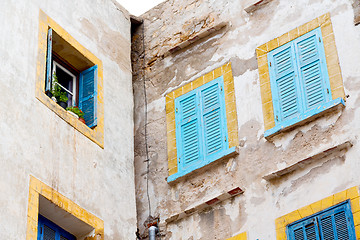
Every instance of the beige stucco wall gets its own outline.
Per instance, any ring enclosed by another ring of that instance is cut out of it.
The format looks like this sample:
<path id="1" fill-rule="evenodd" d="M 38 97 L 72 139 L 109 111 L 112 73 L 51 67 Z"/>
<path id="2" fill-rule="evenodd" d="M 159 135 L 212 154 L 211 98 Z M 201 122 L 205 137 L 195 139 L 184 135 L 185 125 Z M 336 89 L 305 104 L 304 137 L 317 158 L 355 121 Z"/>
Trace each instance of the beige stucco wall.
<path id="1" fill-rule="evenodd" d="M 242 232 L 248 232 L 248 239 L 276 239 L 275 219 L 293 211 L 351 187 L 360 185 L 358 174 L 360 169 L 358 157 L 360 153 L 358 142 L 360 127 L 359 123 L 360 71 L 360 35 L 359 26 L 354 26 L 354 14 L 351 0 L 293 0 L 289 1 L 274 0 L 258 8 L 250 14 L 243 10 L 248 5 L 242 1 L 216 1 L 194 0 L 179 1 L 169 0 L 144 14 L 145 25 L 145 47 L 146 51 L 145 70 L 147 97 L 147 138 L 150 156 L 149 189 L 152 216 L 160 218 L 162 231 L 166 239 L 225 239 Z M 270 140 L 263 138 L 264 128 L 261 101 L 259 75 L 255 50 L 259 46 L 326 13 L 330 13 L 345 90 L 347 96 L 345 109 L 331 113 Z M 216 165 L 173 184 L 168 184 L 166 180 L 168 176 L 165 95 L 193 80 L 227 63 L 231 62 L 235 85 L 240 151 L 237 157 L 221 161 Z M 146 190 L 147 165 L 144 144 L 144 97 L 141 73 L 135 76 L 134 88 L 135 96 L 135 161 L 138 226 L 144 232 L 143 222 L 148 218 L 148 204 Z M 235 187 L 239 187 L 246 191 L 243 194 L 217 204 L 213 207 L 174 222 L 164 223 L 168 218 Z M 350 140 L 354 145 L 347 150 L 336 151 L 330 156 L 318 158 L 310 164 L 302 166 L 293 172 L 272 181 L 267 181 L 262 178 L 273 172 L 299 162 Z M 172 49 L 208 27 L 212 27 L 224 21 L 227 26 L 206 37 L 169 55 L 168 50 Z"/>
<path id="2" fill-rule="evenodd" d="M 135 239 L 136 221 L 133 157 L 133 103 L 130 54 L 130 21 L 128 12 L 111 0 L 89 1 L 73 1 L 69 0 L 61 1 L 17 1 L 5 0 L 0 10 L 0 55 L 0 92 L 2 103 L 0 118 L 0 190 L 0 230 L 2 239 L 26 239 L 26 232 L 30 175 L 35 177 L 97 217 L 104 221 L 104 239 Z M 40 10 L 50 17 L 83 46 L 102 61 L 103 68 L 104 112 L 104 149 L 96 144 L 62 119 L 35 97 L 35 87 L 37 68 L 39 24 L 39 14 Z"/>

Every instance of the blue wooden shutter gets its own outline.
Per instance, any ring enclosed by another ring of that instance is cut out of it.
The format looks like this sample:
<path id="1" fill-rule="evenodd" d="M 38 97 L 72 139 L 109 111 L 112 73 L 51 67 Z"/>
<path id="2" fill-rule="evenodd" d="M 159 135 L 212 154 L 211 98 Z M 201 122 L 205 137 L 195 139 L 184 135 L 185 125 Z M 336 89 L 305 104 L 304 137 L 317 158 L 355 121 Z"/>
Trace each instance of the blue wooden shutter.
<path id="1" fill-rule="evenodd" d="M 84 118 L 87 126 L 92 127 L 97 126 L 97 65 L 96 65 L 80 73 L 79 88 L 79 108 L 85 113 Z"/>
<path id="2" fill-rule="evenodd" d="M 200 94 L 202 109 L 202 113 L 204 133 L 205 145 L 205 149 L 204 154 L 209 155 L 221 151 L 225 146 L 225 137 L 224 120 L 222 109 L 223 111 L 224 105 L 223 86 L 221 86 L 221 82 L 214 80 L 210 85 L 206 86 L 202 89 Z"/>
<path id="3" fill-rule="evenodd" d="M 60 238 L 60 240 L 69 240 L 69 239 L 61 235 Z"/>
<path id="4" fill-rule="evenodd" d="M 51 68 L 52 64 L 52 31 L 51 27 L 48 31 L 47 45 L 47 49 L 46 66 L 46 76 L 45 87 L 45 91 L 49 91 L 51 90 L 52 74 Z"/>
<path id="5" fill-rule="evenodd" d="M 182 167 L 186 167 L 189 165 L 193 164 L 201 159 L 201 142 L 200 135 L 199 110 L 198 95 L 196 91 L 193 91 L 188 94 L 178 98 L 175 102 L 176 111 L 175 112 L 175 118 L 177 127 L 176 129 L 176 133 L 178 149 L 178 159 Z"/>
<path id="6" fill-rule="evenodd" d="M 55 240 L 56 231 L 51 228 L 45 224 L 43 226 L 43 236 L 42 240 Z"/>
<path id="7" fill-rule="evenodd" d="M 346 204 L 325 213 L 320 216 L 320 227 L 322 239 L 347 240 L 355 240 L 351 226 L 353 225 L 351 220 L 346 211 Z"/>
<path id="8" fill-rule="evenodd" d="M 281 122 L 292 118 L 298 116 L 301 111 L 301 104 L 299 101 L 300 90 L 298 84 L 296 69 L 295 55 L 294 48 L 291 42 L 269 53 L 268 57 L 273 101 L 275 117 L 275 122 Z"/>
<path id="9" fill-rule="evenodd" d="M 288 236 L 290 240 L 352 240 L 356 240 L 354 226 L 352 218 L 352 214 L 350 206 L 349 201 L 347 201 L 336 206 L 332 207 L 314 215 L 313 217 L 306 218 L 288 226 Z"/>
<path id="10" fill-rule="evenodd" d="M 301 222 L 294 225 L 289 228 L 290 234 L 289 232 L 290 240 L 320 240 L 318 226 L 317 222 L 315 217 L 314 217 Z"/>
<path id="11" fill-rule="evenodd" d="M 46 218 L 40 215 L 38 217 L 38 235 L 37 240 L 76 240 L 76 237 Z"/>
<path id="12" fill-rule="evenodd" d="M 297 57 L 298 66 L 299 66 L 300 81 L 303 89 L 304 107 L 307 111 L 315 108 L 321 104 L 330 100 L 331 99 L 329 81 L 327 71 L 326 61 L 321 38 L 321 32 L 320 28 L 314 30 L 295 40 L 295 46 Z"/>

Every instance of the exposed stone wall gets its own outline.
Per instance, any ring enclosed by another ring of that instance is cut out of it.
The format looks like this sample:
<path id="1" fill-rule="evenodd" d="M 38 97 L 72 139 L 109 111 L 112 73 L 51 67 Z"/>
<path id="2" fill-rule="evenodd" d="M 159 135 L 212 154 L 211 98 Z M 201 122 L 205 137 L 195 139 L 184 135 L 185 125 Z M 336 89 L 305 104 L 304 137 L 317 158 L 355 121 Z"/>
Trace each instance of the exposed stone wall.
<path id="1" fill-rule="evenodd" d="M 353 5 L 354 13 L 354 22 L 356 25 L 360 23 L 360 1 L 358 0 L 353 0 L 352 7 Z"/>
<path id="2" fill-rule="evenodd" d="M 104 239 L 135 239 L 136 223 L 134 169 L 133 164 L 133 102 L 130 51 L 130 22 L 129 13 L 116 3 L 110 0 L 90 1 L 85 0 L 75 1 L 70 0 L 58 1 L 18 1 L 4 0 L 0 12 L 0 60 L 1 64 L 0 93 L 2 101 L 0 124 L 1 137 L 0 142 L 0 185 L 1 189 L 0 200 L 0 227 L 2 239 L 31 239 L 26 233 L 30 175 L 35 177 L 81 207 L 104 221 Z M 83 46 L 103 62 L 103 78 L 105 114 L 104 119 L 104 149 L 90 140 L 58 116 L 35 97 L 35 87 L 37 67 L 37 56 L 39 44 L 39 14 L 40 10 L 50 17 Z"/>
<path id="3" fill-rule="evenodd" d="M 276 239 L 275 219 L 290 212 L 360 183 L 357 176 L 358 166 L 358 151 L 357 142 L 360 126 L 358 122 L 360 89 L 357 83 L 360 79 L 360 71 L 357 65 L 360 56 L 359 33 L 353 23 L 354 16 L 351 0 L 341 0 L 269 1 L 250 13 L 243 10 L 248 4 L 241 1 L 169 0 L 144 14 L 145 44 L 145 71 L 147 102 L 147 139 L 150 163 L 148 175 L 144 143 L 144 100 L 142 80 L 136 79 L 134 83 L 135 105 L 135 166 L 138 224 L 141 233 L 147 233 L 143 224 L 148 217 L 148 204 L 146 188 L 148 176 L 151 208 L 151 215 L 160 218 L 162 231 L 166 239 L 225 239 L 242 232 L 248 232 L 248 239 Z M 331 15 L 335 38 L 347 99 L 346 108 L 323 116 L 293 130 L 279 135 L 271 140 L 265 140 L 258 71 L 255 48 L 327 12 Z M 220 161 L 214 166 L 187 177 L 174 184 L 168 184 L 166 123 L 165 102 L 165 94 L 227 63 L 231 61 L 234 78 L 237 108 L 240 152 L 238 157 Z M 169 217 L 207 200 L 212 196 L 236 187 L 246 191 L 242 194 L 175 222 L 165 222 Z M 263 176 L 332 148 L 347 141 L 353 141 L 351 149 L 338 151 L 300 168 L 275 180 L 265 181 Z M 224 21 L 225 26 L 204 36 L 202 33 Z M 198 41 L 192 40 L 195 36 L 200 36 Z M 190 38 L 190 43 L 184 44 Z"/>

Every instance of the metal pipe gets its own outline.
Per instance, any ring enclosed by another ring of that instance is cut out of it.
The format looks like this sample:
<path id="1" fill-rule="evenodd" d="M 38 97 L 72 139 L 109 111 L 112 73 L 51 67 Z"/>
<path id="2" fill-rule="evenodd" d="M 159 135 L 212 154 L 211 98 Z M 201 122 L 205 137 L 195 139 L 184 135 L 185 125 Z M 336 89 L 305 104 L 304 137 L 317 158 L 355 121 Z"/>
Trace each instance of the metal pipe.
<path id="1" fill-rule="evenodd" d="M 156 233 L 158 232 L 158 228 L 154 226 L 151 226 L 149 229 L 149 240 L 156 240 Z"/>

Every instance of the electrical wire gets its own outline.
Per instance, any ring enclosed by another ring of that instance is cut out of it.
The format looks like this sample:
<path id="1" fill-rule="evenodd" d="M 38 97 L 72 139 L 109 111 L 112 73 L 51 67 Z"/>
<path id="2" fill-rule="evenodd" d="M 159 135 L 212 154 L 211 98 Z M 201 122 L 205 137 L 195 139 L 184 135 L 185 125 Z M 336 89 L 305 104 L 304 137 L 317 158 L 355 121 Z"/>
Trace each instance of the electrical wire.
<path id="1" fill-rule="evenodd" d="M 145 111 L 144 118 L 144 136 L 145 140 L 146 160 L 147 165 L 146 180 L 146 188 L 148 203 L 148 211 L 149 218 L 151 215 L 151 204 L 149 194 L 149 174 L 150 162 L 148 149 L 147 136 L 147 101 L 146 86 L 145 67 L 145 42 L 144 40 L 145 36 L 144 25 L 145 25 L 143 20 L 142 27 L 142 33 L 143 53 L 143 78 L 144 98 L 144 107 Z"/>

